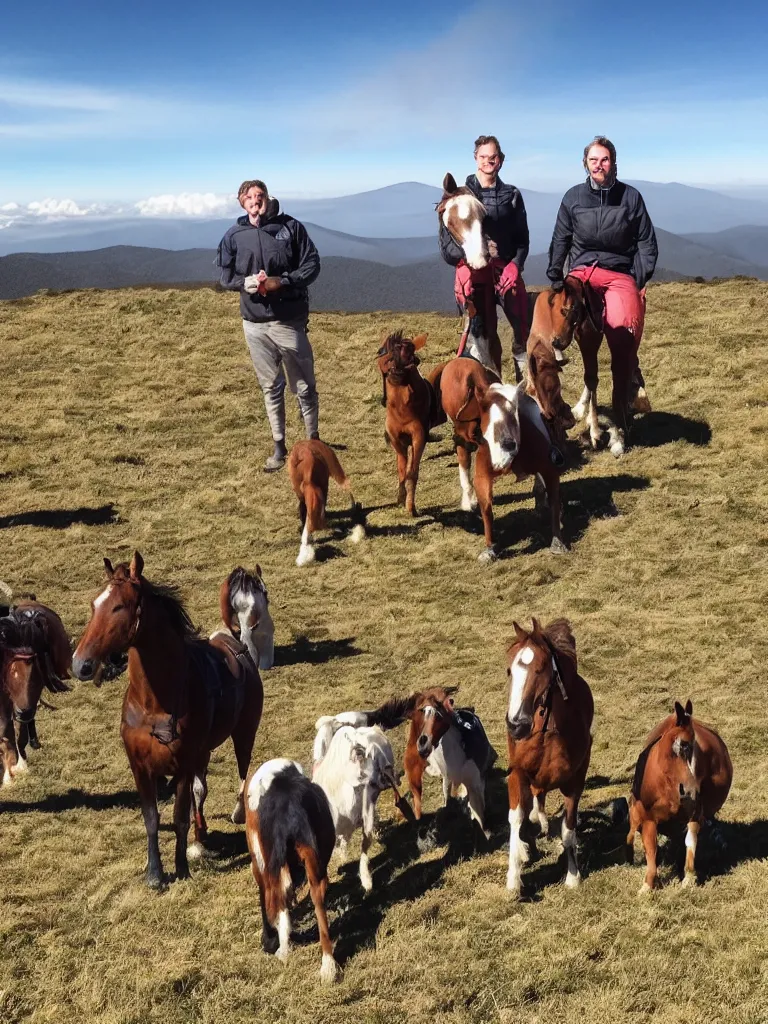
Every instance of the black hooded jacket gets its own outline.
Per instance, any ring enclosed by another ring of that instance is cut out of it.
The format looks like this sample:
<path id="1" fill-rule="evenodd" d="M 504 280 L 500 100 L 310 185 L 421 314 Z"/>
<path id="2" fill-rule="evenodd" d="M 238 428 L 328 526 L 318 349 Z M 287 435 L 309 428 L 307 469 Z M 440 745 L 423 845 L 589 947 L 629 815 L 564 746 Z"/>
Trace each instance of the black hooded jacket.
<path id="1" fill-rule="evenodd" d="M 483 229 L 488 238 L 496 243 L 499 257 L 506 263 L 515 262 L 522 273 L 529 248 L 529 233 L 526 213 L 522 194 L 515 186 L 506 184 L 498 179 L 493 187 L 482 188 L 475 174 L 466 178 L 466 186 L 484 205 L 486 212 L 483 224 Z M 455 241 L 440 220 L 439 231 L 439 244 L 442 257 L 449 265 L 456 266 L 464 257 L 463 249 Z"/>
<path id="2" fill-rule="evenodd" d="M 585 182 L 571 188 L 565 195 L 560 206 L 549 252 L 548 278 L 553 282 L 563 280 L 565 260 L 569 258 L 569 269 L 596 264 L 601 268 L 631 275 L 641 290 L 653 275 L 658 255 L 655 233 L 641 194 L 632 186 L 617 180 L 609 189 L 592 188 L 589 177 Z"/>
<path id="3" fill-rule="evenodd" d="M 288 321 L 307 318 L 309 311 L 308 287 L 320 273 L 320 259 L 316 248 L 303 225 L 288 215 L 279 213 L 279 204 L 270 198 L 270 204 L 258 227 L 252 226 L 247 215 L 240 217 L 224 236 L 218 247 L 217 264 L 221 269 L 220 282 L 223 288 L 240 292 L 240 310 L 243 319 L 253 322 Z M 262 270 L 269 276 L 281 277 L 284 287 L 266 296 L 243 291 L 245 277 L 256 274 Z"/>

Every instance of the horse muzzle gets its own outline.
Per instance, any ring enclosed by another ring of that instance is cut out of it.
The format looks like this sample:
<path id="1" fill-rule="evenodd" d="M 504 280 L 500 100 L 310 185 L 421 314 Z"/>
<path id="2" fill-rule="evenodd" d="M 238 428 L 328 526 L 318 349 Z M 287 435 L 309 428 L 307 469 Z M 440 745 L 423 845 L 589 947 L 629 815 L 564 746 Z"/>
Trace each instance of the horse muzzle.
<path id="1" fill-rule="evenodd" d="M 97 686 L 100 682 L 100 674 L 101 662 L 97 659 L 84 659 L 75 655 L 72 660 L 72 671 L 76 678 L 81 681 L 86 681 L 93 680 L 97 682 Z"/>
<path id="2" fill-rule="evenodd" d="M 434 746 L 431 739 L 423 734 L 418 737 L 416 746 L 419 754 L 422 758 L 427 759 L 434 750 Z"/>
<path id="3" fill-rule="evenodd" d="M 533 723 L 532 716 L 518 714 L 511 720 L 507 719 L 507 729 L 512 738 L 516 740 L 522 740 L 530 736 Z"/>

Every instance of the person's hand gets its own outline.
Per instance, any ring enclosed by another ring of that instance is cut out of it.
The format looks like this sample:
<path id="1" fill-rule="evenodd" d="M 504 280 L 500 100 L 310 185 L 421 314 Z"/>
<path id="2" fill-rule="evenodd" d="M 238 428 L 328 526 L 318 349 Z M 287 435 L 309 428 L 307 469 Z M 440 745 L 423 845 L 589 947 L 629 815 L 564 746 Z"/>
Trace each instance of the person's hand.
<path id="1" fill-rule="evenodd" d="M 501 298 L 510 290 L 514 291 L 519 278 L 519 267 L 513 262 L 509 262 L 503 269 L 500 276 L 497 289 Z"/>
<path id="2" fill-rule="evenodd" d="M 560 293 L 564 290 L 565 284 L 564 279 L 560 278 L 552 281 L 550 283 L 551 290 L 556 293 Z"/>
<path id="3" fill-rule="evenodd" d="M 260 295 L 264 296 L 268 294 L 279 290 L 283 285 L 281 278 L 274 276 L 269 277 L 264 274 L 264 276 L 260 281 L 258 287 L 258 291 Z"/>
<path id="4" fill-rule="evenodd" d="M 249 275 L 244 280 L 243 286 L 244 290 L 250 294 L 258 292 L 262 279 L 263 270 L 259 275 Z"/>

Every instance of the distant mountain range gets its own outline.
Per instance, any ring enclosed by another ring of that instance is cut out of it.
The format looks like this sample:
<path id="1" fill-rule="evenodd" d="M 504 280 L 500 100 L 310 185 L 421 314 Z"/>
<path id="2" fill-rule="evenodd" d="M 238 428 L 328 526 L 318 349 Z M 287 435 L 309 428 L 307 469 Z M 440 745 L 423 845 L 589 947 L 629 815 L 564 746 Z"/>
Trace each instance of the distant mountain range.
<path id="1" fill-rule="evenodd" d="M 118 245 L 132 245 L 168 249 L 214 248 L 232 221 L 219 219 L 197 220 L 189 218 L 163 219 L 145 217 L 101 219 L 89 216 L 52 222 L 12 225 L 0 231 L 0 256 L 15 252 L 47 252 L 80 251 Z M 406 182 L 359 194 L 328 199 L 296 199 L 282 203 L 287 212 L 311 225 L 320 246 L 320 229 L 366 239 L 392 240 L 435 237 L 438 224 L 434 208 L 442 193 L 440 188 L 416 182 Z M 635 182 L 643 194 L 656 227 L 675 234 L 716 233 L 745 225 L 768 226 L 768 201 L 738 197 L 673 183 Z M 531 252 L 542 252 L 548 248 L 561 194 L 523 190 L 531 236 Z M 323 244 L 327 255 L 347 255 L 333 250 L 327 239 Z M 357 258 L 369 258 L 368 254 L 360 253 Z"/>
<path id="2" fill-rule="evenodd" d="M 453 311 L 452 272 L 438 257 L 434 204 L 441 190 L 418 183 L 402 183 L 387 188 L 331 200 L 308 200 L 291 205 L 289 210 L 303 220 L 323 259 L 323 271 L 311 290 L 312 307 L 321 310 L 371 311 L 376 309 Z M 214 284 L 218 279 L 214 248 L 231 221 L 156 220 L 149 218 L 94 226 L 78 224 L 79 234 L 58 234 L 38 239 L 29 251 L 0 256 L 0 298 L 18 298 L 41 289 L 112 288 L 146 284 Z M 768 280 L 768 204 L 682 186 L 640 182 L 657 227 L 660 255 L 656 280 L 744 275 Z M 525 192 L 531 223 L 548 216 L 546 238 L 526 261 L 525 280 L 531 286 L 545 284 L 549 236 L 559 197 L 544 193 Z M 748 225 L 730 224 L 718 230 L 711 227 L 747 213 L 757 219 Z M 670 222 L 681 225 L 697 223 L 699 231 L 678 234 L 667 229 Z M 356 224 L 366 225 L 371 235 L 352 234 L 340 228 Z M 118 235 L 120 244 L 93 247 Z M 0 233 L 0 242 L 7 247 L 8 233 L 12 228 Z"/>

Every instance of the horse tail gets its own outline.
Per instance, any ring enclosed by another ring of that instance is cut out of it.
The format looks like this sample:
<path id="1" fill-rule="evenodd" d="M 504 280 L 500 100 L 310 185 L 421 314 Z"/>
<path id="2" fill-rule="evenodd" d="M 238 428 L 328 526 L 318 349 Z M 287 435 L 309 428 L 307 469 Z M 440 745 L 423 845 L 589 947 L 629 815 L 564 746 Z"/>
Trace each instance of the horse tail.
<path id="1" fill-rule="evenodd" d="M 341 488 L 346 491 L 351 491 L 351 484 L 349 479 L 345 473 L 334 451 L 328 446 L 327 450 L 324 454 L 324 459 L 330 475 Z"/>
<path id="2" fill-rule="evenodd" d="M 304 488 L 303 498 L 306 508 L 306 525 L 309 533 L 312 534 L 325 527 L 325 504 L 321 490 L 312 483 L 307 483 Z"/>

